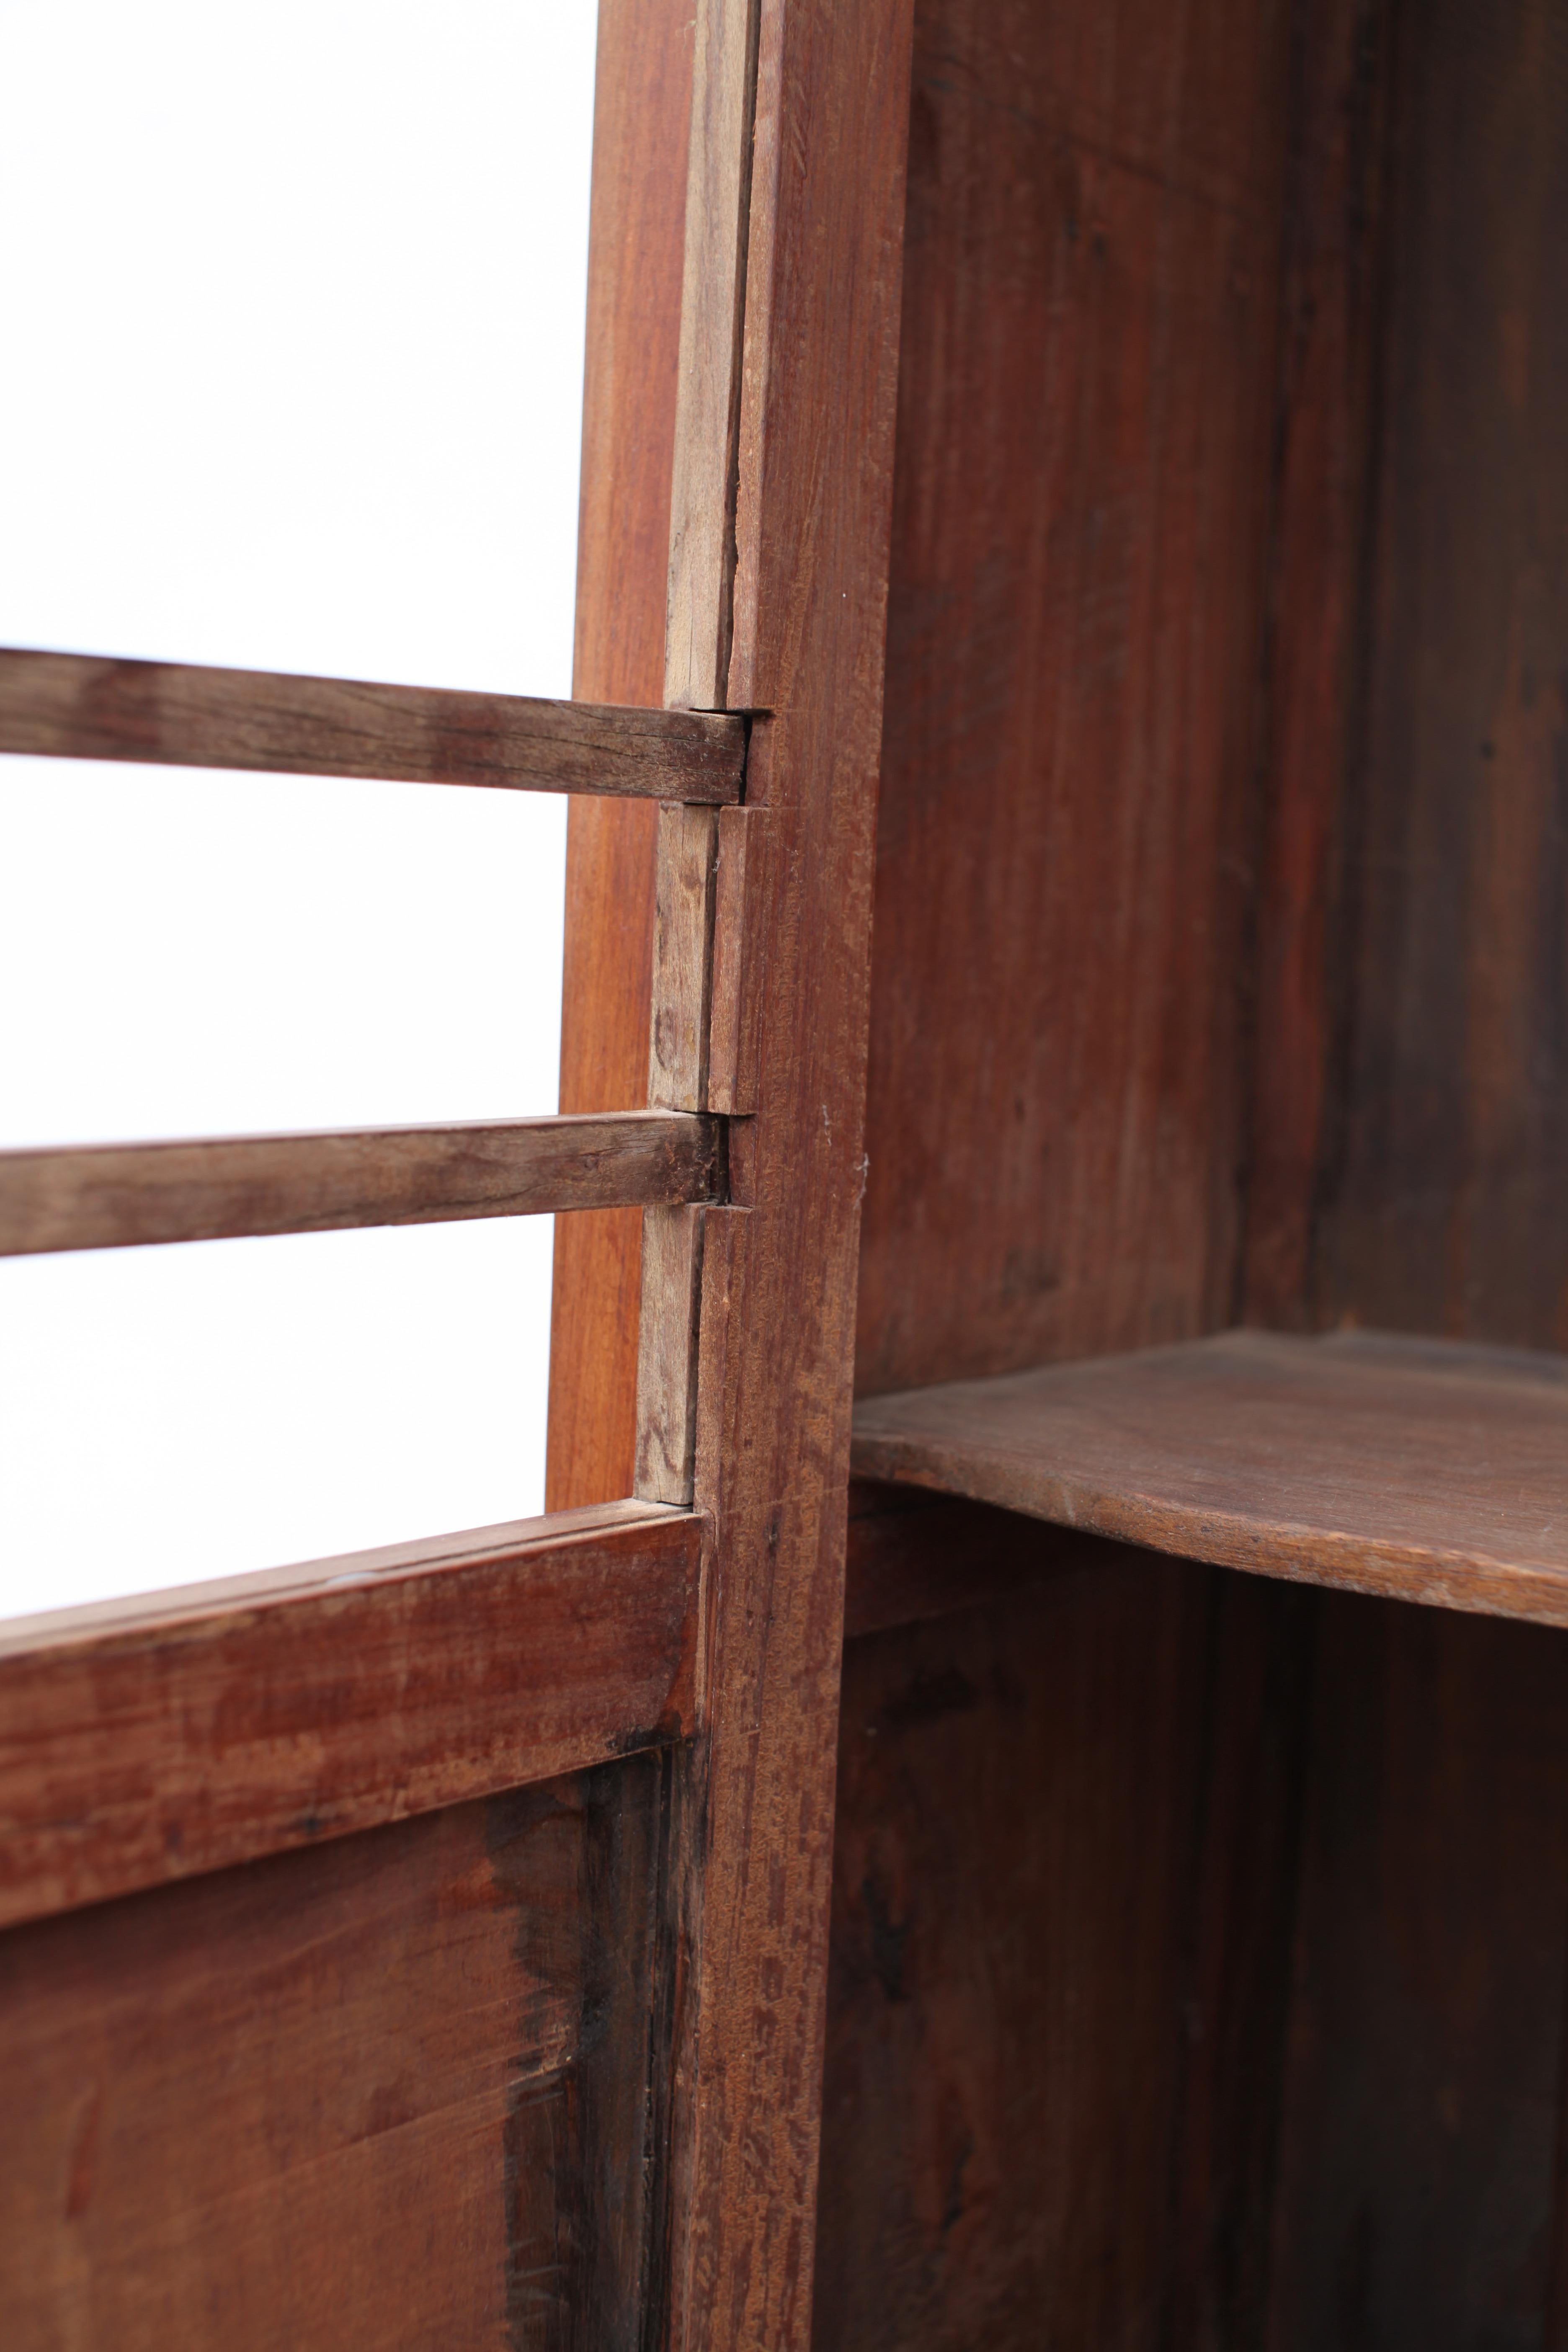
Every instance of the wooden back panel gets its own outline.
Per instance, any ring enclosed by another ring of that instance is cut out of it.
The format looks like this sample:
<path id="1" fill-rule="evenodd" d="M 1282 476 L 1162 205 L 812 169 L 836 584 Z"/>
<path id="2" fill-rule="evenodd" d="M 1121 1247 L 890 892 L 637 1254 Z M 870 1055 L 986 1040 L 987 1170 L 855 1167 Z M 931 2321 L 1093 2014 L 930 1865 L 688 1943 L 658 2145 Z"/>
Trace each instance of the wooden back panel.
<path id="1" fill-rule="evenodd" d="M 872 1392 L 1192 1335 L 1232 1319 L 1243 1099 L 1241 949 L 1256 768 L 1287 60 L 1282 10 L 1229 0 L 1194 15 L 1131 0 L 1096 9 L 921 0 L 917 31 L 877 893 L 858 1386 Z"/>

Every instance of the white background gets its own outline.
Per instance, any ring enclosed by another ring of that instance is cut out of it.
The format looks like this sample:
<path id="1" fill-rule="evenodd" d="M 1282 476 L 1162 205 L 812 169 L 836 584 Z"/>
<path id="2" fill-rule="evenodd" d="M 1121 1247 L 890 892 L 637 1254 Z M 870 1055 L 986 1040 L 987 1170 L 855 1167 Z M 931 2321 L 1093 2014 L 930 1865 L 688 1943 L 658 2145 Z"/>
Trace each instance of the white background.
<path id="1" fill-rule="evenodd" d="M 570 690 L 595 13 L 580 0 L 0 0 L 0 643 L 565 696 Z M 512 1115 L 556 1107 L 564 802 L 501 793 L 0 759 L 0 1145 Z M 27 1611 L 520 1516 L 542 1507 L 551 1227 L 528 1220 L 0 1262 L 0 1612 Z"/>

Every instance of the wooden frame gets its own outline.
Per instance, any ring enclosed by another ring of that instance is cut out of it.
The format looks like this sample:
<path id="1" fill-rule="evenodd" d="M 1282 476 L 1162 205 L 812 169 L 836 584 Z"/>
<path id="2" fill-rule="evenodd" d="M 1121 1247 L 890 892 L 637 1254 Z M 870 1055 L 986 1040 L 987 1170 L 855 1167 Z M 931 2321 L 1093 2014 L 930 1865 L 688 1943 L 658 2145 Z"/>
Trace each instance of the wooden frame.
<path id="1" fill-rule="evenodd" d="M 665 2029 L 642 2060 L 665 2129 L 644 2224 L 667 2248 L 628 2325 L 680 2347 L 806 2344 L 829 1875 L 861 1099 L 909 56 L 909 0 L 848 12 L 799 0 L 703 0 L 693 89 L 668 92 L 689 121 L 675 395 L 665 448 L 668 617 L 663 679 L 566 705 L 34 653 L 0 653 L 0 748 L 38 754 L 590 793 L 652 853 L 618 914 L 638 975 L 607 1019 L 602 971 L 582 994 L 635 1079 L 603 1104 L 574 1099 L 570 1019 L 562 1117 L 498 1125 L 195 1141 L 0 1155 L 0 1250 L 77 1249 L 556 1210 L 641 1213 L 641 1311 L 617 1360 L 635 1381 L 636 1449 L 614 1489 L 543 1520 L 20 1626 L 0 1650 L 0 1814 L 8 1833 L 2 1916 L 26 1921 L 338 1840 L 344 1856 L 384 1826 L 652 1748 L 669 1750 L 649 1990 Z M 612 519 L 619 604 L 631 606 L 624 509 Z M 598 547 L 588 526 L 582 614 L 593 628 Z M 595 388 L 590 368 L 586 511 L 595 510 Z M 599 105 L 616 105 L 614 0 Z M 558 1380 L 597 1318 L 563 1339 L 558 1297 Z"/>
<path id="2" fill-rule="evenodd" d="M 0 745 L 88 756 L 570 791 L 562 1116 L 551 1121 L 0 1155 L 0 1247 L 84 1247 L 556 1209 L 547 1517 L 19 1628 L 0 1639 L 0 2069 L 22 2086 L 0 2182 L 28 2226 L 0 2255 L 0 2313 L 34 2346 L 525 2344 L 538 2352 L 1441 2352 L 1568 2340 L 1568 1652 L 1567 826 L 1564 823 L 1568 320 L 1552 269 L 1568 234 L 1563 0 L 1216 0 L 1205 10 L 953 0 L 601 0 L 575 674 L 570 705 L 0 653 Z"/>

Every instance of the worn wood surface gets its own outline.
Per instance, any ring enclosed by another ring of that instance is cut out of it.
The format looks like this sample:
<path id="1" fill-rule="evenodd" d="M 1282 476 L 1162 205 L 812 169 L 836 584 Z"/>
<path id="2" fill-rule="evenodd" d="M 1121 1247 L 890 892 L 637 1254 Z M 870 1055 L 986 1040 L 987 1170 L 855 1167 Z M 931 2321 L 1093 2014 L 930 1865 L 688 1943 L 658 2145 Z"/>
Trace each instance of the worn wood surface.
<path id="1" fill-rule="evenodd" d="M 318 1562 L 15 1623 L 0 1631 L 0 1925 L 342 1834 L 679 1738 L 692 1730 L 700 1525 L 687 1515 L 626 1504 Z"/>
<path id="2" fill-rule="evenodd" d="M 855 1468 L 867 1477 L 901 1478 L 1218 1564 L 1471 1610 L 1568 1623 L 1568 1364 L 1557 1358 L 1367 1335 L 1310 1340 L 1244 1331 L 1179 1347 L 867 1401 L 856 1412 Z"/>
<path id="3" fill-rule="evenodd" d="M 1318 1311 L 1374 1324 L 1540 1346 L 1568 1347 L 1568 1237 L 1561 1173 L 1568 1158 L 1568 313 L 1562 259 L 1568 235 L 1568 37 L 1558 0 L 1513 0 L 1486 7 L 1434 0 L 1403 27 L 1395 78 L 1381 442 L 1365 750 L 1350 780 L 1343 873 L 1341 1123 L 1324 1172 Z"/>
<path id="4" fill-rule="evenodd" d="M 459 1220 L 708 1199 L 719 1187 L 721 1139 L 714 1120 L 680 1113 L 646 1111 L 497 1122 L 0 1152 L 0 1255 Z"/>
<path id="5" fill-rule="evenodd" d="M 718 842 L 716 812 L 696 807 L 660 810 L 658 824 L 655 932 L 647 1096 L 648 1106 L 695 1111 L 706 1109 Z"/>
<path id="6" fill-rule="evenodd" d="M 676 709 L 716 709 L 724 708 L 732 619 L 741 343 L 743 330 L 759 0 L 698 0 L 692 15 L 694 47 L 680 325 L 679 389 L 672 466 L 669 576 L 664 700 Z"/>
<path id="7" fill-rule="evenodd" d="M 766 821 L 761 812 L 743 807 L 719 811 L 714 891 L 711 996 L 706 1107 L 719 1113 L 745 1117 L 754 1114 L 759 1079 L 757 1056 L 763 978 L 758 967 L 758 938 L 746 925 L 746 870 L 749 855 L 760 856 L 761 829 Z"/>
<path id="8" fill-rule="evenodd" d="M 1558 1633 L 1322 1595 L 1269 2327 L 1269 2352 L 1531 2352 L 1563 2340 L 1548 2323 L 1549 2274 L 1559 2219 L 1564 1985 L 1568 1976 L 1568 1650 Z"/>
<path id="9" fill-rule="evenodd" d="M 638 1362 L 637 1429 L 635 1494 L 652 1501 L 684 1506 L 691 1503 L 695 1461 L 700 1305 L 706 1212 L 686 1208 L 649 1210 L 644 1215 Z"/>
<path id="10" fill-rule="evenodd" d="M 1180 1339 L 1233 1319 L 1243 1108 L 1241 950 L 1249 886 L 1273 411 L 1288 46 L 1282 7 L 1225 0 L 1195 12 L 1128 0 L 1092 9 L 1042 9 L 1029 0 L 921 0 L 918 8 L 878 875 L 858 1383 L 862 1393 L 1011 1370 L 1052 1358 Z"/>
<path id="11" fill-rule="evenodd" d="M 809 2331 L 841 1626 L 856 1251 L 859 1218 L 872 851 L 879 748 L 908 97 L 908 0 L 764 0 L 760 30 L 741 413 L 731 707 L 763 711 L 750 738 L 746 804 L 764 810 L 763 855 L 746 857 L 744 916 L 765 980 L 758 1013 L 758 1103 L 736 1207 L 705 1215 L 696 1494 L 714 1520 L 702 1744 L 689 1776 L 679 1917 L 688 1960 L 678 2026 L 673 2193 L 673 2342 L 683 2352 L 804 2352 Z"/>
<path id="12" fill-rule="evenodd" d="M 689 713 L 53 653 L 0 649 L 0 752 L 647 798 L 668 802 L 734 802 L 739 796 L 745 746 L 741 722 Z"/>
<path id="13" fill-rule="evenodd" d="M 652 706 L 664 700 L 666 610 L 692 64 L 692 12 L 687 0 L 600 0 L 596 71 L 574 691 L 585 698 Z M 561 1089 L 563 1112 L 605 1111 L 641 1102 L 646 1083 L 654 925 L 656 812 L 647 806 L 579 799 L 569 813 Z M 595 1503 L 629 1492 L 634 1485 L 641 1217 L 626 1211 L 561 1221 L 555 1229 L 546 1495 L 552 1509 Z"/>
<path id="14" fill-rule="evenodd" d="M 651 2234 L 647 2191 L 649 1972 L 664 1767 L 652 1758 L 543 1785 L 0 1936 L 0 2076 L 5 2084 L 5 2128 L 0 2132 L 0 2300 L 7 2352 L 58 2352 L 89 2344 L 133 2352 L 223 2345 L 239 2352 L 395 2347 L 398 2352 L 639 2352 Z"/>

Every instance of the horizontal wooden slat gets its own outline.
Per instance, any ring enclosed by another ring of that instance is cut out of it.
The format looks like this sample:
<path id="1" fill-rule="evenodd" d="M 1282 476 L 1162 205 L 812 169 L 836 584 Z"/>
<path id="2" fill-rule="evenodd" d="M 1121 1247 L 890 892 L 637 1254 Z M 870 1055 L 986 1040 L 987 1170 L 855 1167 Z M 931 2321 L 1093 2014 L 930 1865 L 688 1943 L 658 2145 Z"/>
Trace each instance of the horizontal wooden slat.
<path id="1" fill-rule="evenodd" d="M 0 1627 L 0 1926 L 551 1777 L 687 1734 L 692 1727 L 695 1606 L 702 1521 L 689 1513 L 630 1502 L 539 1518 Z"/>
<path id="2" fill-rule="evenodd" d="M 744 723 L 736 716 L 591 704 L 56 653 L 0 649 L 0 752 L 717 803 L 738 800 L 745 756 Z"/>
<path id="3" fill-rule="evenodd" d="M 628 1206 L 669 1205 L 711 1199 L 718 1181 L 719 1125 L 706 1116 L 647 1111 L 539 1118 L 513 1121 L 0 1152 L 0 1256 Z"/>
<path id="4" fill-rule="evenodd" d="M 1568 1625 L 1568 1359 L 1366 1333 L 1308 1339 L 1241 1330 L 1206 1340 L 867 1399 L 857 1407 L 853 1462 L 860 1475 L 937 1488 L 1070 1527 L 1223 1566 L 1459 1609 Z"/>

